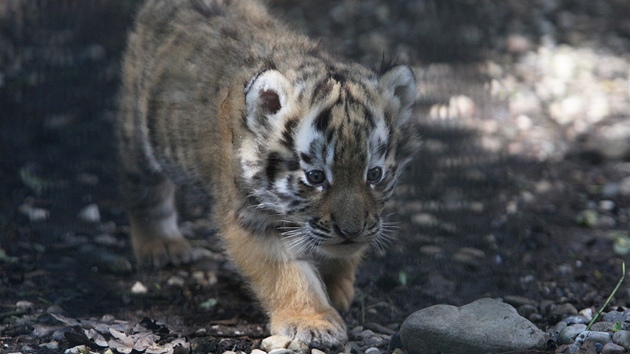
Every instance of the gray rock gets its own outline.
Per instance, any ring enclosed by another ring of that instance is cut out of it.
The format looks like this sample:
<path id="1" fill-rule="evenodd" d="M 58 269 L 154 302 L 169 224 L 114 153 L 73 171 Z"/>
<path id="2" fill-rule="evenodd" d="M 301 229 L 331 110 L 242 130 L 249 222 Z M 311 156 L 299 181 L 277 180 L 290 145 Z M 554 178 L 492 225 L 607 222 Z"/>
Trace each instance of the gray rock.
<path id="1" fill-rule="evenodd" d="M 626 349 L 630 349 L 630 331 L 622 330 L 621 331 L 615 332 L 613 335 L 612 339 L 614 343 L 623 347 Z"/>
<path id="2" fill-rule="evenodd" d="M 613 332 L 614 324 L 615 323 L 603 321 L 601 322 L 597 322 L 592 325 L 590 329 L 591 331 L 608 332 Z"/>
<path id="3" fill-rule="evenodd" d="M 612 343 L 606 343 L 608 344 L 604 345 L 600 353 L 601 354 L 621 354 L 625 352 L 625 348 L 616 344 Z"/>
<path id="4" fill-rule="evenodd" d="M 484 298 L 458 308 L 450 305 L 438 305 L 423 309 L 409 316 L 401 326 L 401 339 L 410 354 L 441 352 L 448 354 L 466 354 L 514 351 L 534 349 L 541 349 L 546 341 L 545 334 L 533 324 L 519 315 L 513 307 L 505 303 L 492 299 Z"/>
<path id="5" fill-rule="evenodd" d="M 518 314 L 523 317 L 528 318 L 533 314 L 537 314 L 538 310 L 536 306 L 529 304 L 525 304 L 520 306 L 519 306 L 517 310 Z"/>
<path id="6" fill-rule="evenodd" d="M 560 331 L 558 338 L 558 344 L 570 344 L 574 342 L 576 337 L 581 333 L 585 331 L 588 325 L 582 324 L 575 324 L 566 327 Z"/>
<path id="7" fill-rule="evenodd" d="M 553 317 L 561 318 L 565 318 L 570 316 L 577 315 L 578 313 L 577 309 L 572 304 L 568 303 L 565 303 L 552 307 L 550 314 Z"/>
<path id="8" fill-rule="evenodd" d="M 611 311 L 603 315 L 602 320 L 602 321 L 611 322 L 620 322 L 622 321 L 624 312 L 618 311 Z"/>
<path id="9" fill-rule="evenodd" d="M 552 335 L 558 335 L 569 325 L 565 322 L 563 321 L 559 321 L 550 331 Z"/>
<path id="10" fill-rule="evenodd" d="M 589 321 L 586 317 L 579 315 L 573 315 L 575 316 L 570 316 L 562 320 L 565 322 L 569 325 L 578 324 L 587 324 L 590 322 Z"/>
<path id="11" fill-rule="evenodd" d="M 578 335 L 574 343 L 569 347 L 569 353 L 577 353 L 585 345 L 591 346 L 592 345 L 596 352 L 600 352 L 604 345 L 612 341 L 612 337 L 610 333 L 604 332 L 584 331 Z"/>
<path id="12" fill-rule="evenodd" d="M 371 347 L 365 350 L 365 354 L 380 354 L 380 353 L 379 349 L 378 349 L 374 347 Z"/>
<path id="13" fill-rule="evenodd" d="M 521 296 L 513 295 L 507 295 L 503 297 L 504 302 L 505 302 L 517 308 L 523 305 L 532 305 L 537 306 L 538 304 L 537 302 L 529 298 Z"/>
<path id="14" fill-rule="evenodd" d="M 598 342 L 604 344 L 608 343 L 612 341 L 612 337 L 611 333 L 594 331 L 589 330 L 583 332 L 579 334 L 576 340 L 582 343 L 586 341 Z"/>

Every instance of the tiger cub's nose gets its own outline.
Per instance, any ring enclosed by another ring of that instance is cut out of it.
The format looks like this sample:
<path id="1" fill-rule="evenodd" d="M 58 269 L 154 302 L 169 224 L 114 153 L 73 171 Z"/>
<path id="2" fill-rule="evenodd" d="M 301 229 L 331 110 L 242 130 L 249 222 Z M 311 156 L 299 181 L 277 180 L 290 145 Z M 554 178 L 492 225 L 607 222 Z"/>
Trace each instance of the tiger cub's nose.
<path id="1" fill-rule="evenodd" d="M 360 235 L 363 230 L 358 228 L 342 228 L 337 225 L 338 224 L 333 224 L 333 228 L 336 233 L 343 238 L 347 240 L 351 240 L 355 238 Z"/>

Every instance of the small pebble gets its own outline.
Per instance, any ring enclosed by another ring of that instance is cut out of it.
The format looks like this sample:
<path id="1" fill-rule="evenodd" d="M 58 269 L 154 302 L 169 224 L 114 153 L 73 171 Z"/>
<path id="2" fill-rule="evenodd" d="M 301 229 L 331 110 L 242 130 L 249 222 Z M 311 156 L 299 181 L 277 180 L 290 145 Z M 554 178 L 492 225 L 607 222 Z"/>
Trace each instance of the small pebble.
<path id="1" fill-rule="evenodd" d="M 622 331 L 615 332 L 612 337 L 612 342 L 623 347 L 626 349 L 630 350 L 630 331 L 624 330 L 620 330 Z"/>
<path id="2" fill-rule="evenodd" d="M 581 310 L 580 310 L 578 314 L 584 317 L 589 321 L 591 321 L 593 317 L 593 309 L 591 308 L 586 308 Z"/>
<path id="3" fill-rule="evenodd" d="M 539 305 L 540 313 L 544 315 L 545 316 L 549 315 L 553 308 L 556 306 L 554 301 L 552 300 L 542 300 Z"/>
<path id="4" fill-rule="evenodd" d="M 49 349 L 47 350 L 56 351 L 59 349 L 59 344 L 58 342 L 53 340 L 53 341 L 46 343 L 44 343 L 40 344 L 40 347 L 43 347 Z"/>
<path id="5" fill-rule="evenodd" d="M 90 204 L 86 206 L 85 206 L 77 215 L 79 219 L 86 222 L 97 223 L 101 221 L 100 212 L 98 206 L 95 204 Z"/>
<path id="6" fill-rule="evenodd" d="M 518 307 L 517 312 L 523 317 L 528 318 L 533 314 L 538 313 L 538 310 L 534 305 L 530 304 L 523 304 Z"/>
<path id="7" fill-rule="evenodd" d="M 148 288 L 145 285 L 138 281 L 137 280 L 131 288 L 131 293 L 136 294 L 145 294 L 148 292 Z"/>
<path id="8" fill-rule="evenodd" d="M 34 304 L 31 302 L 23 300 L 19 301 L 15 305 L 17 309 L 25 310 L 30 309 L 34 307 Z"/>
<path id="9" fill-rule="evenodd" d="M 49 314 L 62 314 L 65 312 L 60 306 L 56 305 L 51 305 L 53 306 L 47 307 L 49 308 L 45 311 Z"/>
<path id="10" fill-rule="evenodd" d="M 253 349 L 251 352 L 251 354 L 267 354 L 266 352 L 259 349 Z"/>
<path id="11" fill-rule="evenodd" d="M 286 348 L 291 343 L 291 339 L 285 336 L 279 335 L 273 335 L 262 340 L 260 347 L 260 349 L 265 350 L 267 353 L 274 349 L 282 349 Z"/>
<path id="12" fill-rule="evenodd" d="M 379 349 L 378 349 L 374 347 L 369 347 L 371 348 L 366 349 L 364 353 L 367 354 L 380 354 L 380 353 Z"/>
<path id="13" fill-rule="evenodd" d="M 558 344 L 569 344 L 573 343 L 578 335 L 586 330 L 587 325 L 583 324 L 576 324 L 569 326 L 565 327 L 560 333 L 558 337 Z"/>
<path id="14" fill-rule="evenodd" d="M 311 354 L 326 354 L 326 353 L 320 350 L 316 349 L 311 349 Z"/>
<path id="15" fill-rule="evenodd" d="M 573 315 L 577 315 L 579 313 L 578 312 L 574 305 L 573 305 L 569 303 L 564 303 L 551 308 L 550 314 L 552 317 L 563 318 Z"/>
<path id="16" fill-rule="evenodd" d="M 507 295 L 503 297 L 504 302 L 505 302 L 517 308 L 518 308 L 524 305 L 537 305 L 537 302 L 533 300 L 523 296 L 511 295 Z"/>
<path id="17" fill-rule="evenodd" d="M 106 324 L 110 325 L 114 323 L 115 319 L 116 318 L 112 315 L 110 314 L 106 314 L 101 317 L 100 322 Z"/>
<path id="18" fill-rule="evenodd" d="M 185 280 L 181 277 L 174 275 L 175 276 L 171 276 L 167 281 L 167 285 L 175 287 L 183 287 L 185 284 Z"/>
<path id="19" fill-rule="evenodd" d="M 561 321 L 557 323 L 551 331 L 553 334 L 557 335 L 563 331 L 568 325 L 566 322 L 562 321 Z"/>
<path id="20" fill-rule="evenodd" d="M 269 350 L 269 354 L 293 354 L 295 353 L 291 350 L 282 348 L 277 348 L 279 349 L 274 349 L 270 351 Z"/>
<path id="21" fill-rule="evenodd" d="M 567 323 L 568 325 L 579 324 L 588 324 L 589 322 L 589 320 L 583 316 L 577 315 L 572 315 L 574 316 L 570 316 L 562 320 L 562 321 Z"/>
<path id="22" fill-rule="evenodd" d="M 31 222 L 36 222 L 43 221 L 49 218 L 50 212 L 46 209 L 34 207 L 26 202 L 21 205 L 18 209 L 20 213 L 27 216 Z"/>
<path id="23" fill-rule="evenodd" d="M 94 237 L 94 242 L 101 245 L 108 246 L 114 246 L 118 244 L 118 240 L 114 237 L 108 234 L 101 234 Z"/>

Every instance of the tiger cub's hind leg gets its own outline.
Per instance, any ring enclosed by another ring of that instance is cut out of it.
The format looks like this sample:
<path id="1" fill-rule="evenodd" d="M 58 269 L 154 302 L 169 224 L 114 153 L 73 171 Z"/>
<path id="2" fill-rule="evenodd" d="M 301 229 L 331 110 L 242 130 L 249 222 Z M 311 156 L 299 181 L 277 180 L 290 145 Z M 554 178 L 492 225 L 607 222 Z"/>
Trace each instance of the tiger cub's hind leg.
<path id="1" fill-rule="evenodd" d="M 177 213 L 175 205 L 175 185 L 167 176 L 161 173 L 156 172 L 149 175 L 131 174 L 124 176 L 123 191 L 131 227 L 131 237 L 133 249 L 136 259 L 141 267 L 162 267 L 167 264 L 177 265 L 181 263 L 187 263 L 192 261 L 192 249 L 190 245 L 180 232 L 177 225 Z"/>

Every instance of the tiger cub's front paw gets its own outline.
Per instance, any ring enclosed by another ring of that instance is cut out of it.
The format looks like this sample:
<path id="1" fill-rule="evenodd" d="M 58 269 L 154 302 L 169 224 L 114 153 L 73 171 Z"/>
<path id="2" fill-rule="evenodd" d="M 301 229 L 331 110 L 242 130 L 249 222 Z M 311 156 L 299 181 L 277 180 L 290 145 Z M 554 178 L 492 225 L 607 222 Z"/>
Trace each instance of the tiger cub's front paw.
<path id="1" fill-rule="evenodd" d="M 331 308 L 323 312 L 310 314 L 302 314 L 298 313 L 288 314 L 272 314 L 271 323 L 271 330 L 272 334 L 277 334 L 286 336 L 293 339 L 297 339 L 307 344 L 330 348 L 334 348 L 342 345 L 348 340 L 345 323 L 336 310 Z"/>

